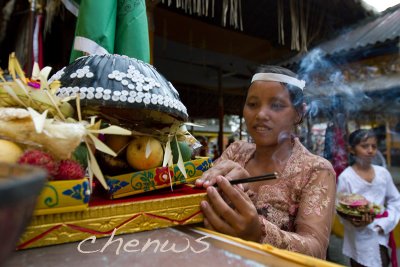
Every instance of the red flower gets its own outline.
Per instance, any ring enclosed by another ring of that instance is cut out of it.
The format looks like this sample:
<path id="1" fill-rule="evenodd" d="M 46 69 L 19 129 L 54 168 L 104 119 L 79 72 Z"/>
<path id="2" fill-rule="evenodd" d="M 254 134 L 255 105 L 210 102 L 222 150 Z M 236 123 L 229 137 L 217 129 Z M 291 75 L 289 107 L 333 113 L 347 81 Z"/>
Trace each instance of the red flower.
<path id="1" fill-rule="evenodd" d="M 172 181 L 174 174 L 172 170 L 167 167 L 160 167 L 155 169 L 156 173 L 154 179 L 156 185 L 170 184 L 170 176 Z"/>

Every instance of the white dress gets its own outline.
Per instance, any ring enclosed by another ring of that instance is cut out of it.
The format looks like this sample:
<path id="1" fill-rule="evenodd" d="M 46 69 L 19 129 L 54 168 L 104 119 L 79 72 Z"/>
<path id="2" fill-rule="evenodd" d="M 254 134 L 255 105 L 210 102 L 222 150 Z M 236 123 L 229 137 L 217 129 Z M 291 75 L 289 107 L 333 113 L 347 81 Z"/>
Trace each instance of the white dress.
<path id="1" fill-rule="evenodd" d="M 344 225 L 344 233 L 343 254 L 353 259 L 362 265 L 374 267 L 377 266 L 382 266 L 380 255 L 379 244 L 388 247 L 389 234 L 396 226 L 400 218 L 400 195 L 389 172 L 384 168 L 380 166 L 372 165 L 375 172 L 375 176 L 371 183 L 367 182 L 356 173 L 352 167 L 347 167 L 341 174 L 338 179 L 337 193 L 354 193 L 362 195 L 369 201 L 379 205 L 383 208 L 388 211 L 389 217 L 375 219 L 372 223 L 364 227 L 356 227 L 346 220 L 340 219 Z M 377 224 L 383 229 L 384 234 L 380 234 L 374 229 Z"/>

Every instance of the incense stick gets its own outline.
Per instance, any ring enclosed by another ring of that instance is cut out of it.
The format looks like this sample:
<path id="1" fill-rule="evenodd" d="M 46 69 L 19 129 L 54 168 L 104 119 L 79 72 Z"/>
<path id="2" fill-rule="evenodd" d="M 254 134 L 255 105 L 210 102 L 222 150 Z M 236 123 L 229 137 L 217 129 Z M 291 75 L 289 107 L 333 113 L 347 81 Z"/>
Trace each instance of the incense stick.
<path id="1" fill-rule="evenodd" d="M 232 185 L 246 183 L 261 181 L 269 180 L 278 178 L 277 177 L 277 173 L 275 172 L 273 173 L 268 173 L 263 175 L 251 177 L 244 178 L 233 180 L 230 181 L 231 186 Z"/>

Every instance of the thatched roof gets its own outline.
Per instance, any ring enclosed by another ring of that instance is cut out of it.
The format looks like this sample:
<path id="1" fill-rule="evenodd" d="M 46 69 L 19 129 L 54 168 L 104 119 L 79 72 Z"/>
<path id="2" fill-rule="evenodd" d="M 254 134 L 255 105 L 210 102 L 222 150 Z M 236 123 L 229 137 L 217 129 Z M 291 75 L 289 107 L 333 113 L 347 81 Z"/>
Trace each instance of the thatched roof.
<path id="1" fill-rule="evenodd" d="M 333 0 L 329 1 L 311 0 L 304 1 L 272 0 L 212 1 L 167 0 L 163 1 L 147 1 L 154 5 L 151 29 L 154 29 L 154 67 L 174 84 L 187 108 L 190 117 L 218 117 L 218 103 L 219 87 L 223 92 L 225 114 L 240 114 L 244 95 L 251 75 L 257 65 L 267 63 L 274 64 L 293 57 L 301 50 L 310 49 L 335 33 L 371 15 L 362 5 L 359 0 Z M 73 37 L 76 18 L 61 6 L 57 16 L 53 17 L 51 32 L 47 33 L 44 45 L 45 57 L 45 65 L 50 65 L 56 70 L 68 64 Z M 8 27 L 4 30 L 7 37 L 0 45 L 1 54 L 0 61 L 1 67 L 6 67 L 9 52 L 14 51 L 25 26 L 29 7 L 29 1 L 16 1 L 15 9 L 7 22 Z M 205 8 L 199 16 L 192 5 L 192 13 L 176 6 L 177 2 L 184 3 L 209 3 L 209 9 L 206 16 Z M 242 8 L 229 6 L 225 16 L 223 12 L 224 3 L 240 3 Z M 211 3 L 214 3 L 214 17 L 211 13 Z M 2 1 L 0 8 L 3 9 L 8 1 Z M 5 26 L 4 18 L 0 26 Z M 49 1 L 54 4 L 60 1 Z"/>

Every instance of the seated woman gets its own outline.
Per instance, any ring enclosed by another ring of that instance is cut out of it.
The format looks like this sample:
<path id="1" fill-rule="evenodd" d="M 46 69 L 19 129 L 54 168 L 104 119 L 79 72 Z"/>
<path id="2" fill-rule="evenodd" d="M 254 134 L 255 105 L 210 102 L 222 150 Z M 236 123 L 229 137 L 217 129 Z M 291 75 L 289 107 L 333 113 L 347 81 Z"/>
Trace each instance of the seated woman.
<path id="1" fill-rule="evenodd" d="M 256 73 L 248 90 L 243 112 L 248 132 L 255 143 L 237 141 L 228 147 L 210 170 L 206 172 L 196 182 L 196 186 L 207 188 L 208 201 L 202 201 L 201 207 L 205 217 L 204 223 L 207 228 L 230 235 L 253 241 L 270 244 L 276 247 L 293 251 L 324 259 L 326 255 L 334 212 L 336 183 L 334 170 L 329 162 L 321 157 L 311 154 L 294 135 L 294 128 L 302 122 L 305 108 L 303 101 L 303 90 L 305 83 L 297 79 L 295 74 L 289 70 L 274 66 L 263 66 Z M 277 171 L 278 179 L 232 186 L 228 180 L 260 175 Z M 218 189 L 212 186 L 218 184 Z"/>

